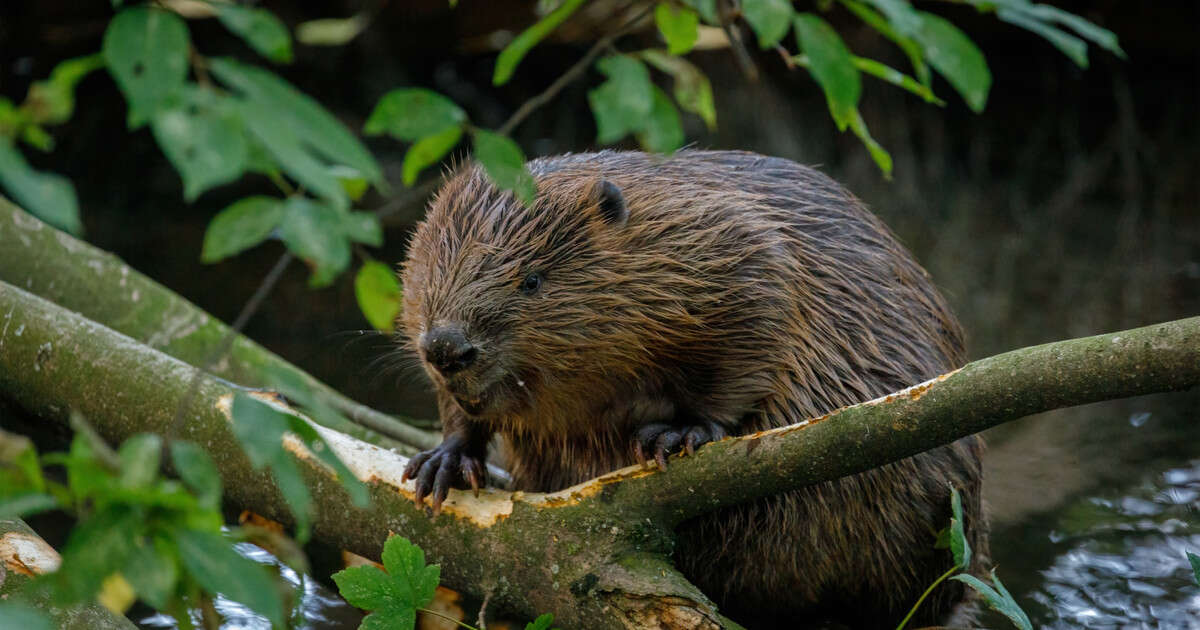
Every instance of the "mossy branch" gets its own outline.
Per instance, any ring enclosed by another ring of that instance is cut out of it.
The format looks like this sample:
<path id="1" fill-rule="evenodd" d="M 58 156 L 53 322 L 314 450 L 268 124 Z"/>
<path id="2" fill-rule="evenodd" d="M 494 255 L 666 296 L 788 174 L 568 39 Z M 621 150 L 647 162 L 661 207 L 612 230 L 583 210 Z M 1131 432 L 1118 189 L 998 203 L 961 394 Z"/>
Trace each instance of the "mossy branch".
<path id="1" fill-rule="evenodd" d="M 318 430 L 356 475 L 370 485 L 372 509 L 356 509 L 327 470 L 300 446 L 284 441 L 302 465 L 315 500 L 314 537 L 367 556 L 377 556 L 388 531 L 404 534 L 441 565 L 444 583 L 527 615 L 550 611 L 567 627 L 619 628 L 642 627 L 652 617 L 664 628 L 719 627 L 722 622 L 708 599 L 671 567 L 672 528 L 681 520 L 728 505 L 847 475 L 888 463 L 1032 413 L 1113 398 L 1185 389 L 1200 384 L 1200 318 L 1190 318 L 1123 332 L 1032 347 L 978 361 L 926 383 L 801 424 L 710 444 L 691 457 L 673 457 L 668 471 L 630 467 L 552 494 L 484 490 L 479 497 L 452 490 L 440 516 L 433 518 L 412 503 L 413 483 L 398 483 L 406 458 L 323 427 Z M 68 409 L 79 409 L 110 441 L 119 441 L 138 431 L 165 432 L 191 375 L 190 366 L 13 286 L 0 283 L 0 393 L 39 416 L 65 423 Z M 289 520 L 279 494 L 265 474 L 252 470 L 228 427 L 232 390 L 221 381 L 204 381 L 181 436 L 205 446 L 218 462 L 232 503 L 284 521 Z"/>

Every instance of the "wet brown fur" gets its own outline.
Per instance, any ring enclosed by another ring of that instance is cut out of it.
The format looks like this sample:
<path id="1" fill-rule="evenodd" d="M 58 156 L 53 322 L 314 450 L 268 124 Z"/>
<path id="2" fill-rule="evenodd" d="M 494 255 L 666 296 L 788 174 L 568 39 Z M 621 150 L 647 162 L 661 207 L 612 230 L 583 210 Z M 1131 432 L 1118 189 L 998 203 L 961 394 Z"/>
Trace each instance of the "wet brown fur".
<path id="1" fill-rule="evenodd" d="M 650 421 L 687 425 L 713 420 L 734 434 L 787 425 L 914 384 L 960 366 L 965 361 L 962 330 L 925 273 L 879 220 L 830 178 L 786 160 L 739 152 L 683 151 L 667 157 L 620 151 L 550 157 L 530 162 L 540 192 L 529 210 L 495 189 L 475 166 L 461 167 L 441 190 L 413 238 L 404 271 L 404 324 L 414 351 L 421 332 L 446 322 L 460 322 L 480 349 L 481 367 L 470 388 L 502 375 L 488 395 L 494 407 L 478 417 L 463 413 L 432 369 L 448 436 L 467 427 L 481 435 L 503 435 L 515 489 L 553 491 L 634 462 L 630 434 Z M 948 483 L 964 491 L 969 539 L 982 559 L 987 541 L 980 504 L 981 442 L 969 438 L 882 468 L 705 516 L 683 525 L 676 553 L 677 565 L 730 616 L 749 624 L 835 623 L 859 627 L 894 627 L 926 586 L 953 563 L 947 551 L 933 549 L 934 533 L 949 523 Z M 946 583 L 924 605 L 911 627 L 939 621 L 964 597 L 960 584 Z M 629 209 L 626 225 L 605 222 L 594 192 L 602 179 L 619 186 Z M 532 269 L 546 274 L 542 291 L 527 297 L 516 289 Z"/>

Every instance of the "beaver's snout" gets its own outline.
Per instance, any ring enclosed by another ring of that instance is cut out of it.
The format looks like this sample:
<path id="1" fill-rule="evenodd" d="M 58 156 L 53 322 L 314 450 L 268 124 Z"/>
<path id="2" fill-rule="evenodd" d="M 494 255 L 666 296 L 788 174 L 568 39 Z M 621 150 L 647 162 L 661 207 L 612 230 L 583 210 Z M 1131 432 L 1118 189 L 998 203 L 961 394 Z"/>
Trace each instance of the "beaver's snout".
<path id="1" fill-rule="evenodd" d="M 461 327 L 456 325 L 448 325 L 434 328 L 421 336 L 420 344 L 426 361 L 442 374 L 448 376 L 461 371 L 471 366 L 475 361 L 478 355 L 478 350 L 467 338 Z"/>

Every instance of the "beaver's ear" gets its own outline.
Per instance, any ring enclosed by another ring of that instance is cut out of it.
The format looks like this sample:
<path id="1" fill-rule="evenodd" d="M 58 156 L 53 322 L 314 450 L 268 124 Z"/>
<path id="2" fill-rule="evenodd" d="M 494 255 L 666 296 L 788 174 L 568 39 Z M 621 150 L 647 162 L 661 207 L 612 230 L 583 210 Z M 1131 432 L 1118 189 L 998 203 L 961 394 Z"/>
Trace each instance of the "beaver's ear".
<path id="1" fill-rule="evenodd" d="M 619 187 L 607 180 L 600 180 L 593 188 L 591 192 L 591 200 L 597 203 L 601 219 L 611 225 L 619 227 L 624 225 L 628 218 L 628 209 L 624 198 Z"/>

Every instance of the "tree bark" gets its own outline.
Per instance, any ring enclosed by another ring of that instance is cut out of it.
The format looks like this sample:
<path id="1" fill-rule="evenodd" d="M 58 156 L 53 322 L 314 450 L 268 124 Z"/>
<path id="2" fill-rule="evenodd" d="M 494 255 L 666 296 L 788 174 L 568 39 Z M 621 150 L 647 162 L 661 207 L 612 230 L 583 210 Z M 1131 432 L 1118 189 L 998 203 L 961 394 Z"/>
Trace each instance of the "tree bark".
<path id="1" fill-rule="evenodd" d="M 928 382 L 800 424 L 706 445 L 692 457 L 673 457 L 668 471 L 629 467 L 556 493 L 522 493 L 486 489 L 476 498 L 454 490 L 436 519 L 412 504 L 413 482 L 398 483 L 406 458 L 321 426 L 317 430 L 371 491 L 372 507 L 356 509 L 329 473 L 294 439 L 283 443 L 300 461 L 318 506 L 313 528 L 316 539 L 376 558 L 389 531 L 405 535 L 442 566 L 443 583 L 527 615 L 553 611 L 564 627 L 617 628 L 717 628 L 722 623 L 711 602 L 673 568 L 669 560 L 674 525 L 682 520 L 723 506 L 869 469 L 1032 413 L 1111 398 L 1183 389 L 1200 384 L 1200 317 L 1116 333 L 1026 348 L 976 362 Z M 190 366 L 33 295 L 0 282 L 0 391 L 37 415 L 65 423 L 69 408 L 79 409 L 109 440 L 119 441 L 138 431 L 167 432 L 192 372 Z M 232 503 L 286 522 L 290 520 L 278 493 L 265 473 L 252 470 L 229 429 L 232 391 L 226 383 L 205 379 L 177 436 L 203 445 L 216 458 Z"/>
<path id="2" fill-rule="evenodd" d="M 194 366 L 204 366 L 218 350 L 230 328 L 177 294 L 132 269 L 115 256 L 54 229 L 0 196 L 0 280 L 38 295 Z M 332 427 L 373 443 L 392 447 L 407 455 L 438 445 L 440 437 L 350 400 L 268 350 L 239 334 L 230 349 L 208 369 L 221 378 L 249 387 L 268 386 L 267 370 L 287 371 L 327 397 L 331 404 L 367 431 L 346 423 Z M 380 440 L 378 433 L 395 439 Z"/>

